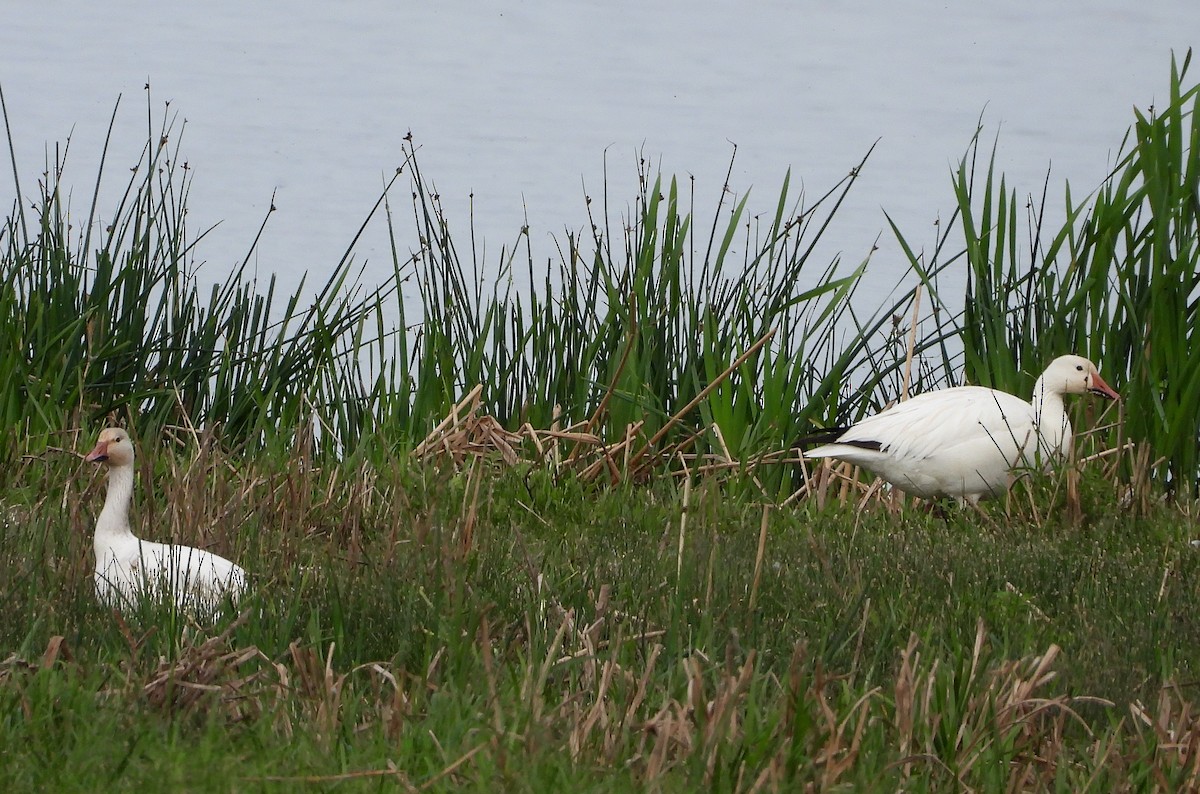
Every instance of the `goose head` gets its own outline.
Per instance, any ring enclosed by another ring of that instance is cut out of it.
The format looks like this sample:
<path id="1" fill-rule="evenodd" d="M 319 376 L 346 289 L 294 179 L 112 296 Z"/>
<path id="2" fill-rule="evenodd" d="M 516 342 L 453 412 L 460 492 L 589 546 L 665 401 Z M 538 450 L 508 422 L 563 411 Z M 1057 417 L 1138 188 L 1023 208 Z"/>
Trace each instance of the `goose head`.
<path id="1" fill-rule="evenodd" d="M 134 459 L 134 450 L 128 432 L 121 428 L 108 428 L 102 431 L 94 448 L 84 458 L 86 462 L 102 463 L 110 467 L 117 466 L 132 466 Z"/>
<path id="2" fill-rule="evenodd" d="M 1052 361 L 1041 377 L 1044 388 L 1048 391 L 1064 394 L 1079 394 L 1090 393 L 1107 399 L 1120 400 L 1119 394 L 1107 384 L 1099 374 L 1096 366 L 1088 359 L 1075 355 L 1064 355 Z"/>

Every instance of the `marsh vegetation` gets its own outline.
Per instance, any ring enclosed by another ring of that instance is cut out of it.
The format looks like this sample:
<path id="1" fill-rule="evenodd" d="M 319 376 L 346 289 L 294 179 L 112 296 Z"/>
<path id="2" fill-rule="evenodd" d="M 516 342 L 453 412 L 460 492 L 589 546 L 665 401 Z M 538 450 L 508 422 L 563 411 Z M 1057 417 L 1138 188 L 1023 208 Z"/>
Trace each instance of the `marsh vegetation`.
<path id="1" fill-rule="evenodd" d="M 1193 687 L 1200 659 L 1195 533 L 1200 413 L 1198 218 L 1200 88 L 1188 83 L 1189 56 L 1172 68 L 1169 103 L 1136 115 L 1111 178 L 1083 199 L 1066 189 L 1066 224 L 1043 228 L 1045 202 L 1005 183 L 978 134 L 953 181 L 958 208 L 932 251 L 902 241 L 912 272 L 892 304 L 862 316 L 852 299 L 871 262 L 815 261 L 813 247 L 870 156 L 821 197 L 793 195 L 789 179 L 765 211 L 741 196 L 701 223 L 683 186 L 642 166 L 625 214 L 607 194 L 587 198 L 585 222 L 546 257 L 523 230 L 497 263 L 476 260 L 469 227 L 446 217 L 421 172 L 415 143 L 373 214 L 393 231 L 394 277 L 382 285 L 359 284 L 353 246 L 320 288 L 284 296 L 239 268 L 213 287 L 194 263 L 204 237 L 187 226 L 188 179 L 171 116 L 150 137 L 117 208 L 72 205 L 60 160 L 31 184 L 15 162 L 19 201 L 0 228 L 0 533 L 0 784 L 6 789 L 341 787 L 728 790 L 815 789 L 1175 789 L 1197 785 L 1200 739 Z M 1048 358 L 1068 350 L 1089 356 L 1125 399 L 1104 414 L 1076 416 L 1077 454 L 1049 475 L 1023 477 L 1006 499 L 939 519 L 845 469 L 802 466 L 791 444 L 810 430 L 854 419 L 900 396 L 967 380 L 1026 395 Z M 103 484 L 77 460 L 107 421 L 127 425 L 140 443 L 137 535 L 217 550 L 252 572 L 244 611 L 207 626 L 155 604 L 119 613 L 98 606 L 91 591 L 91 534 Z M 944 294 L 939 282 L 955 267 L 968 273 L 966 296 Z"/>

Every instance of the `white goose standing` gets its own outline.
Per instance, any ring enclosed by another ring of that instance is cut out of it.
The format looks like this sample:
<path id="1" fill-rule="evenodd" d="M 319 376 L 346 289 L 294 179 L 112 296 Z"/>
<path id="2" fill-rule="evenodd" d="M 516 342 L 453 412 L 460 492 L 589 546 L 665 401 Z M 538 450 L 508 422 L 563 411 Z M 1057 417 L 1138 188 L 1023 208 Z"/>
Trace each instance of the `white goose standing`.
<path id="1" fill-rule="evenodd" d="M 236 600 L 246 589 L 246 572 L 231 561 L 206 551 L 186 546 L 162 544 L 138 539 L 132 532 L 129 523 L 129 509 L 134 483 L 134 449 L 128 433 L 120 428 L 108 428 L 101 433 L 94 449 L 84 457 L 86 461 L 104 464 L 108 471 L 107 498 L 95 525 L 94 546 L 96 559 L 95 590 L 100 601 L 111 606 L 129 606 L 142 599 L 163 600 L 169 596 L 181 611 L 204 612 L 214 609 L 227 597 Z"/>
<path id="2" fill-rule="evenodd" d="M 1064 403 L 1064 395 L 1090 393 L 1114 400 L 1120 397 L 1100 376 L 1095 365 L 1083 356 L 1067 355 L 1054 359 L 1035 383 L 1031 402 L 1005 392 L 978 386 L 961 386 L 925 393 L 895 405 L 825 439 L 830 442 L 805 452 L 805 458 L 837 458 L 866 468 L 904 492 L 927 499 L 949 497 L 977 503 L 980 498 L 1004 493 L 1012 482 L 1014 468 L 1042 467 L 1070 452 L 1072 433 Z"/>

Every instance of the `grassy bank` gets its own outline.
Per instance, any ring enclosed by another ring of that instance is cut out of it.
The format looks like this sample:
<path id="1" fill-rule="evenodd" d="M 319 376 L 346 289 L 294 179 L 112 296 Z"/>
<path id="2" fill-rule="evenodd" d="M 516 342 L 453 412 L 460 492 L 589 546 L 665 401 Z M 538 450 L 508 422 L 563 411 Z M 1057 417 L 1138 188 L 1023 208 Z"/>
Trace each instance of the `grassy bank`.
<path id="1" fill-rule="evenodd" d="M 917 510 L 780 509 L 729 497 L 717 484 L 628 486 L 596 491 L 492 462 L 456 474 L 399 460 L 387 474 L 344 467 L 308 468 L 286 459 L 238 463 L 214 449 L 183 445 L 144 461 L 136 528 L 142 535 L 212 544 L 254 571 L 254 592 L 241 619 L 204 629 L 156 609 L 117 616 L 92 599 L 90 533 L 103 479 L 65 454 L 23 460 L 5 516 L 2 645 L 12 652 L 0 667 L 0 780 L 6 790 L 115 788 L 252 790 L 299 784 L 356 789 L 382 786 L 615 790 L 651 785 L 666 790 L 792 790 L 805 783 L 870 790 L 1026 787 L 1076 790 L 1194 782 L 1192 689 L 1200 661 L 1200 622 L 1194 611 L 1200 556 L 1189 544 L 1195 519 L 1169 507 L 1139 518 L 1119 506 L 1105 480 L 1084 478 L 1089 513 L 1082 524 L 994 512 L 992 522 L 964 512 L 944 521 Z"/>
<path id="2" fill-rule="evenodd" d="M 812 248 L 870 157 L 815 202 L 794 197 L 787 179 L 769 212 L 754 213 L 746 196 L 699 224 L 677 182 L 642 170 L 628 216 L 605 217 L 606 196 L 587 203 L 585 233 L 564 235 L 552 259 L 533 251 L 527 234 L 494 265 L 462 257 L 461 234 L 428 190 L 412 147 L 374 215 L 394 232 L 394 277 L 382 285 L 357 285 L 351 248 L 314 299 L 279 295 L 237 271 L 209 290 L 193 265 L 200 235 L 186 225 L 188 178 L 170 116 L 154 131 L 119 206 L 72 217 L 64 163 L 56 163 L 0 228 L 0 604 L 0 787 L 5 790 L 367 788 L 758 790 L 1177 789 L 1197 785 L 1200 738 L 1193 693 L 1199 659 L 1195 498 L 1200 412 L 1196 364 L 1197 101 L 1184 61 L 1171 75 L 1171 102 L 1136 118 L 1114 176 L 1080 203 L 1066 195 L 1068 223 L 1051 235 L 1032 214 L 1022 241 L 1017 196 L 973 149 L 955 180 L 965 251 L 910 252 L 913 288 L 865 319 L 850 302 L 870 262 L 814 262 Z M 962 377 L 1025 393 L 1046 359 L 1068 349 L 1091 355 L 1128 399 L 1101 418 L 1081 399 L 1076 427 L 1095 427 L 1060 470 L 1020 482 L 1009 499 L 940 519 L 831 467 L 806 472 L 789 447 L 797 435 Z M 254 588 L 243 613 L 204 627 L 153 606 L 116 615 L 93 599 L 91 537 L 103 481 L 75 456 L 112 420 L 131 426 L 140 449 L 136 533 L 213 549 L 250 569 Z M 939 291 L 939 275 L 956 266 L 971 273 L 965 303 Z M 404 290 L 417 290 L 423 316 L 404 317 Z M 412 187 L 411 211 L 398 208 L 392 187 Z"/>

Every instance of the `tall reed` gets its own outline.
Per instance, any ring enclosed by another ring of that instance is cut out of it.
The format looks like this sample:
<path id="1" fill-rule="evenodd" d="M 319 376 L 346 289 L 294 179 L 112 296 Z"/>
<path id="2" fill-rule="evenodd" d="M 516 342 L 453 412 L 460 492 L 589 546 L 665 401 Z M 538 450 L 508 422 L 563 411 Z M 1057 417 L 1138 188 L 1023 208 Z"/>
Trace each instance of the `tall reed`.
<path id="1" fill-rule="evenodd" d="M 1159 480 L 1191 489 L 1196 483 L 1200 366 L 1188 353 L 1196 327 L 1197 87 L 1183 88 L 1191 53 L 1172 73 L 1170 102 L 1156 113 L 1139 114 L 1124 155 L 1103 187 L 1081 204 L 1066 196 L 1066 222 L 1059 231 L 1043 231 L 1043 205 L 1029 208 L 1027 245 L 1020 243 L 1018 195 L 989 162 L 978 185 L 979 138 L 955 176 L 957 211 L 928 260 L 892 225 L 912 268 L 906 288 L 864 314 L 854 300 L 871 255 L 844 269 L 840 256 L 820 263 L 813 253 L 871 153 L 815 201 L 794 193 L 787 175 L 769 212 L 759 214 L 724 184 L 710 222 L 697 223 L 697 189 L 638 165 L 638 191 L 625 212 L 613 211 L 607 180 L 600 198 L 584 197 L 586 223 L 559 236 L 553 258 L 534 252 L 527 229 L 492 263 L 480 259 L 471 227 L 455 227 L 423 176 L 412 139 L 402 142 L 404 163 L 375 206 L 392 238 L 393 269 L 378 285 L 363 285 L 351 262 L 355 238 L 315 297 L 300 289 L 285 298 L 247 275 L 245 262 L 208 291 L 193 262 L 201 240 L 184 222 L 191 174 L 180 165 L 180 131 L 164 113 L 102 232 L 95 198 L 82 224 L 71 216 L 61 159 L 48 168 L 29 216 L 19 201 L 0 228 L 0 337 L 11 341 L 0 365 L 0 437 L 51 432 L 108 414 L 129 414 L 148 431 L 176 421 L 218 428 L 229 445 L 310 441 L 314 454 L 364 454 L 413 446 L 476 385 L 484 408 L 505 427 L 574 427 L 609 445 L 623 444 L 647 465 L 723 461 L 732 467 L 779 452 L 813 426 L 851 420 L 899 396 L 957 380 L 961 355 L 966 379 L 1024 393 L 1050 356 L 1070 349 L 1098 358 L 1126 394 L 1124 431 L 1156 452 Z M 941 287 L 940 276 L 963 263 L 968 273 L 965 307 Z M 393 206 L 396 185 L 412 188 L 411 221 Z M 785 486 L 795 470 L 777 467 L 762 480 L 768 491 Z M 961 230 L 966 248 L 953 252 L 951 226 Z M 107 173 L 102 155 L 95 194 Z M 415 296 L 420 317 L 404 308 Z"/>
<path id="2" fill-rule="evenodd" d="M 84 219 L 73 215 L 65 178 L 65 155 L 55 161 L 38 184 L 31 219 L 24 213 L 25 197 L 21 196 L 0 231 L 0 333 L 8 351 L 0 365 L 0 435 L 51 433 L 106 414 L 131 417 L 147 431 L 173 421 L 221 426 L 229 442 L 240 443 L 292 430 L 332 403 L 356 404 L 357 346 L 364 325 L 392 285 L 361 291 L 353 281 L 349 257 L 336 264 L 325 286 L 308 302 L 301 287 L 280 305 L 273 275 L 263 290 L 245 271 L 257 239 L 240 266 L 206 292 L 195 264 L 195 248 L 203 234 L 192 237 L 185 220 L 191 177 L 182 159 L 174 117 L 165 116 L 150 136 L 108 221 L 94 200 Z M 97 197 L 106 174 L 107 142 L 93 193 Z M 18 195 L 21 189 L 18 163 L 12 162 Z M 343 423 L 334 432 L 348 435 L 353 431 Z"/>
<path id="3" fill-rule="evenodd" d="M 637 197 L 626 213 L 613 217 L 607 187 L 598 201 L 585 197 L 589 217 L 584 230 L 564 233 L 556 259 L 540 265 L 525 234 L 501 256 L 498 272 L 485 280 L 488 264 L 461 255 L 437 198 L 426 187 L 412 152 L 415 221 L 421 245 L 409 255 L 420 271 L 418 283 L 426 318 L 409 366 L 417 376 L 414 402 L 447 410 L 462 393 L 481 383 L 484 403 L 505 426 L 574 424 L 615 443 L 634 427 L 642 440 L 659 440 L 650 455 L 673 449 L 686 438 L 688 454 L 737 461 L 787 448 L 792 439 L 836 413 L 847 399 L 856 408 L 883 383 L 898 379 L 906 355 L 894 316 L 908 317 L 915 290 L 910 289 L 863 320 L 856 316 L 852 299 L 870 258 L 844 270 L 839 256 L 825 263 L 814 262 L 814 251 L 871 152 L 843 180 L 812 202 L 793 195 L 789 173 L 769 214 L 751 215 L 748 195 L 735 198 L 725 184 L 710 224 L 697 227 L 695 185 L 688 190 L 639 164 Z M 431 384 L 442 392 L 428 395 Z"/>
<path id="4" fill-rule="evenodd" d="M 843 273 L 839 260 L 814 265 L 813 251 L 867 159 L 815 202 L 793 194 L 788 176 L 769 214 L 751 215 L 747 195 L 730 202 L 726 184 L 709 225 L 696 229 L 695 195 L 651 172 L 643 159 L 637 173 L 639 191 L 626 214 L 612 214 L 606 183 L 601 215 L 586 197 L 587 230 L 564 232 L 555 260 L 534 255 L 526 230 L 495 264 L 461 254 L 449 219 L 422 174 L 412 140 L 404 141 L 404 163 L 389 189 L 404 176 L 413 195 L 411 224 L 401 222 L 387 189 L 379 200 L 393 240 L 393 272 L 377 286 L 361 286 L 351 264 L 353 243 L 314 298 L 302 289 L 281 298 L 272 277 L 263 287 L 246 272 L 257 238 L 241 265 L 208 291 L 194 262 L 203 234 L 193 235 L 185 220 L 191 174 L 183 166 L 175 118 L 163 114 L 102 231 L 96 200 L 81 223 L 65 200 L 65 157 L 47 171 L 28 220 L 20 202 L 2 227 L 0 334 L 13 341 L 4 365 L 2 433 L 47 433 L 112 414 L 138 422 L 148 434 L 172 422 L 219 427 L 226 444 L 288 443 L 297 431 L 314 441 L 316 453 L 347 454 L 361 447 L 414 445 L 470 389 L 482 387 L 484 409 L 507 427 L 575 424 L 611 443 L 632 433 L 652 458 L 687 438 L 694 454 L 714 453 L 732 461 L 787 446 L 788 441 L 846 397 L 843 383 L 856 371 L 878 382 L 879 348 L 889 311 L 857 328 L 850 302 L 868 260 Z M 421 317 L 407 318 L 404 300 L 416 289 Z M 108 175 L 102 156 L 94 194 Z M 13 161 L 14 183 L 21 190 L 19 165 Z"/>

